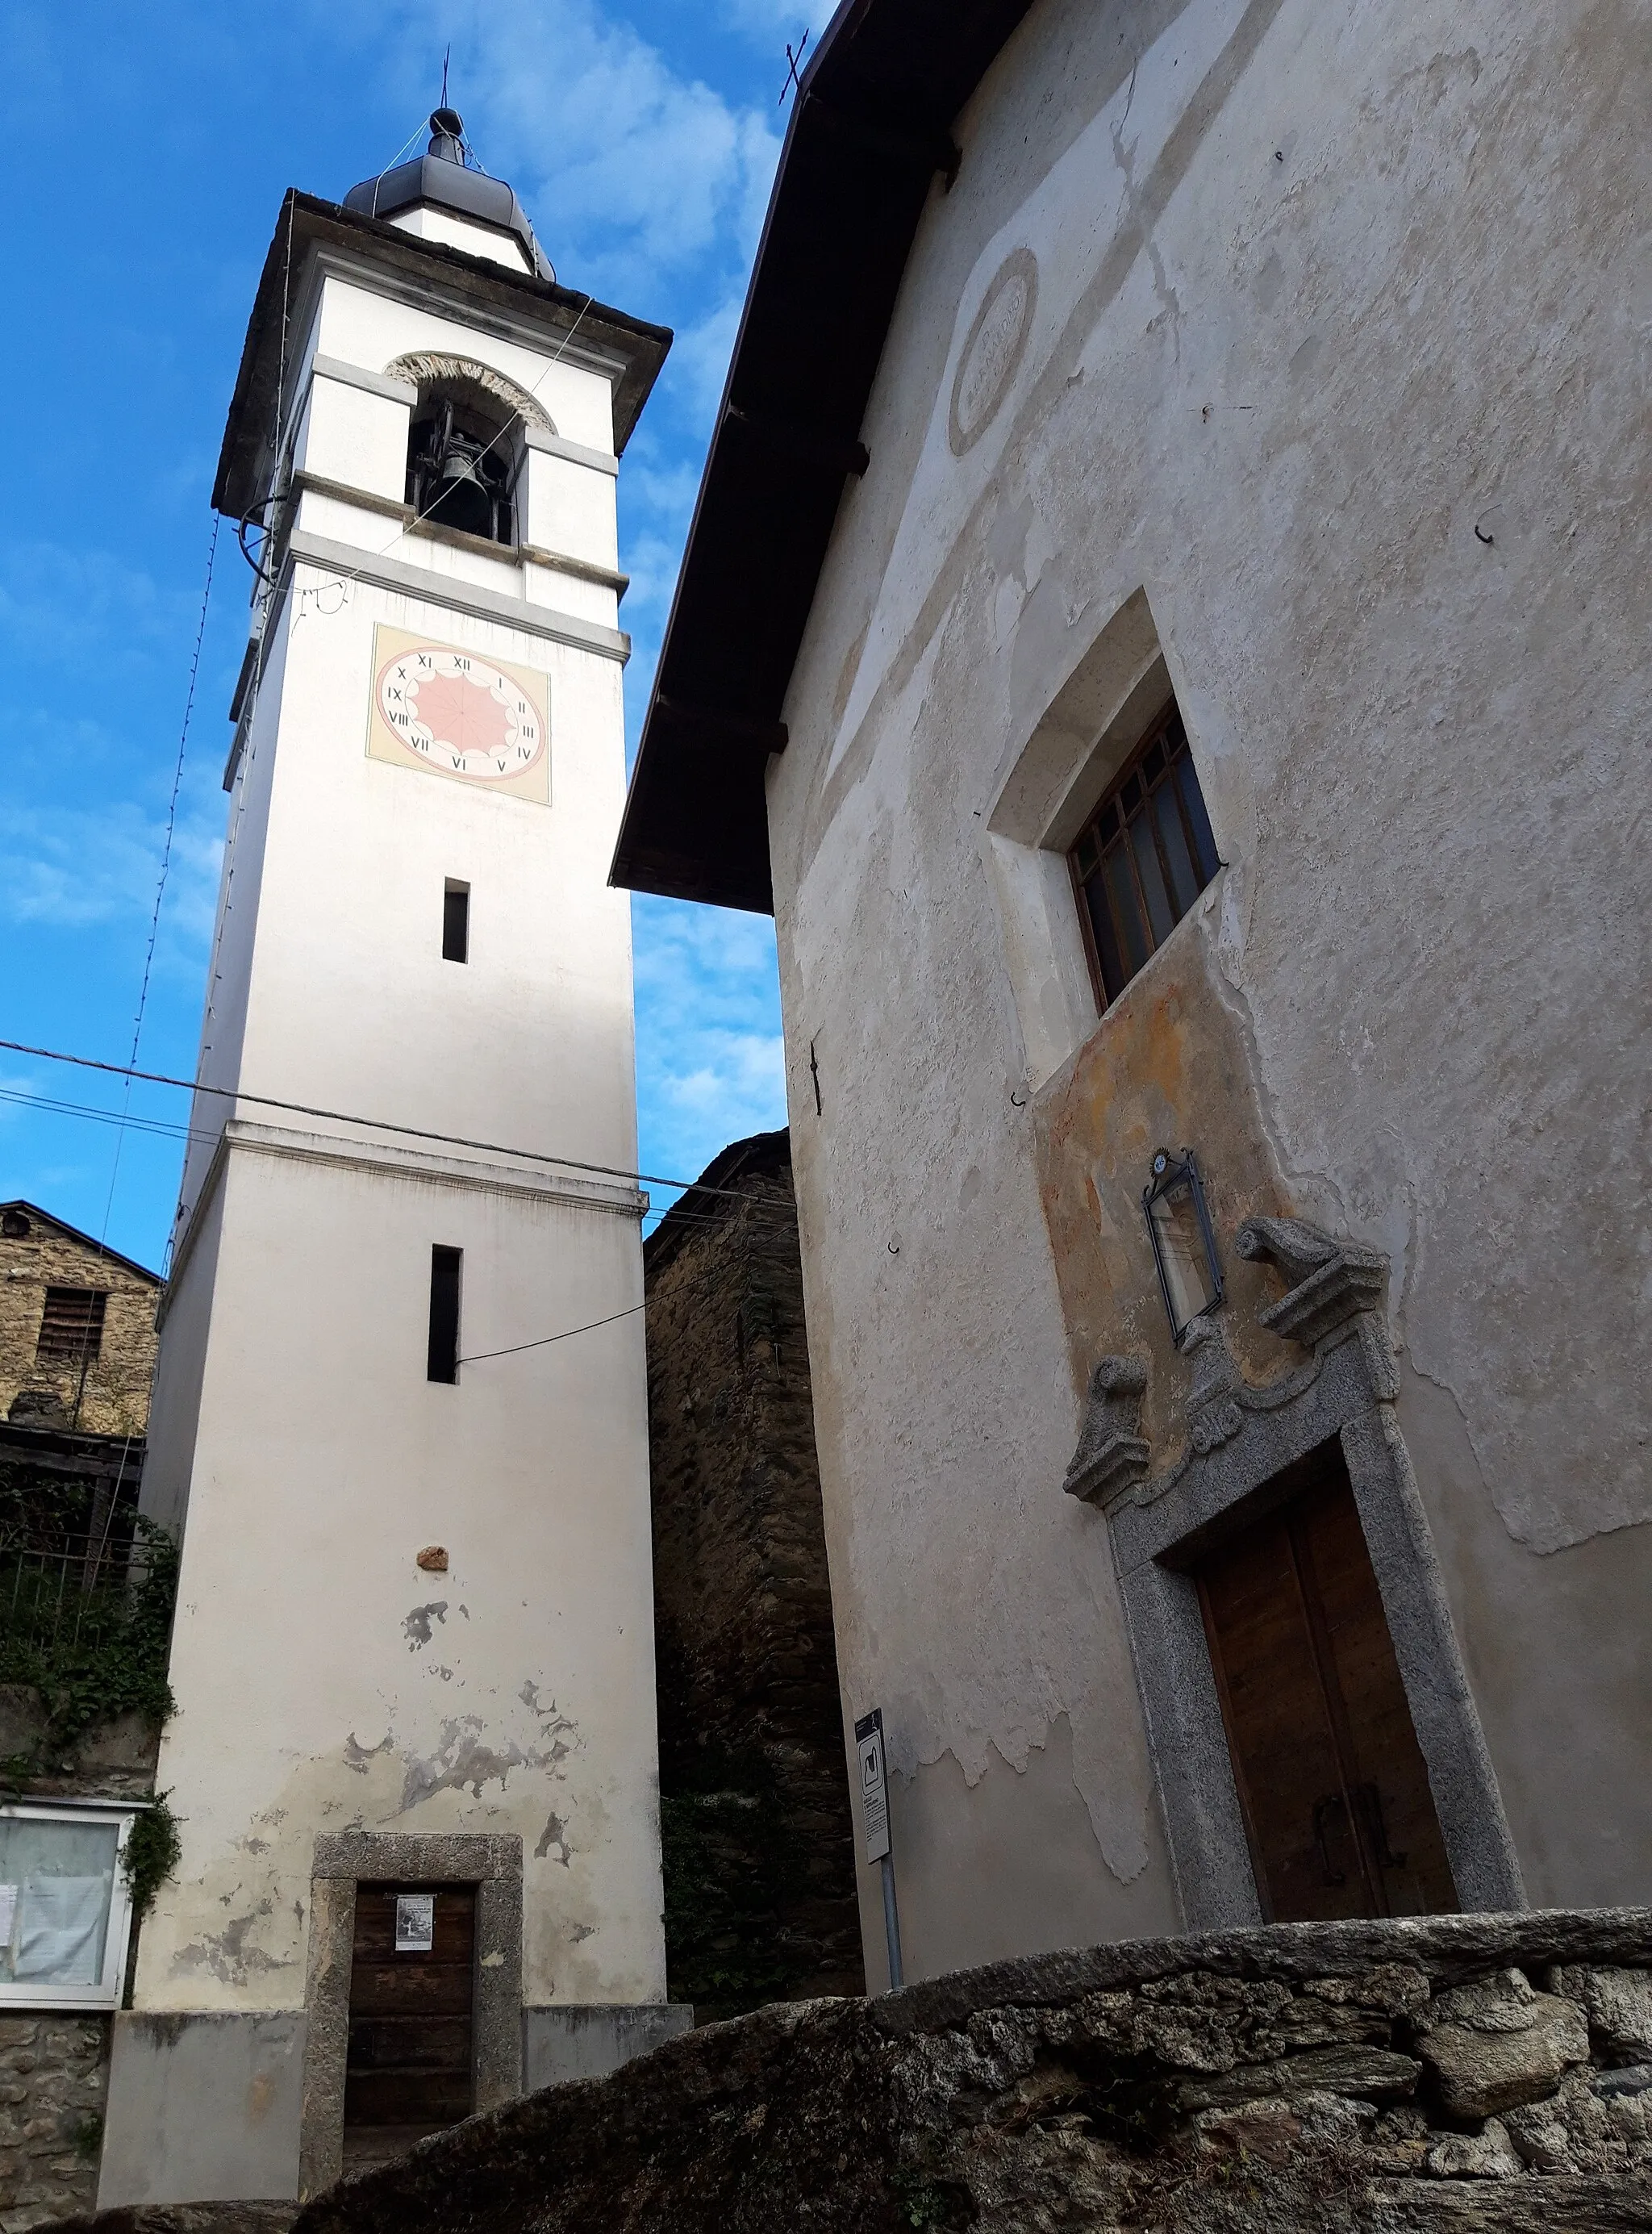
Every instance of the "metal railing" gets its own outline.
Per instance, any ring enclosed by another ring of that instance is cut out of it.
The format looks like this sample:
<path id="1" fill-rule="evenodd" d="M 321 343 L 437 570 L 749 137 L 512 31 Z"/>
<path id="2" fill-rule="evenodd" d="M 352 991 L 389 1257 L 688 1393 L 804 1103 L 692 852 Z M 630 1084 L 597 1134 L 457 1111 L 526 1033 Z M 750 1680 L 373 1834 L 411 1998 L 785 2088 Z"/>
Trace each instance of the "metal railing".
<path id="1" fill-rule="evenodd" d="M 101 1536 L 67 1536 L 48 1548 L 0 1532 L 0 1665 L 23 1653 L 56 1656 L 108 1642 L 129 1623 L 134 1599 L 158 1562 L 156 1547 L 142 1540 Z"/>

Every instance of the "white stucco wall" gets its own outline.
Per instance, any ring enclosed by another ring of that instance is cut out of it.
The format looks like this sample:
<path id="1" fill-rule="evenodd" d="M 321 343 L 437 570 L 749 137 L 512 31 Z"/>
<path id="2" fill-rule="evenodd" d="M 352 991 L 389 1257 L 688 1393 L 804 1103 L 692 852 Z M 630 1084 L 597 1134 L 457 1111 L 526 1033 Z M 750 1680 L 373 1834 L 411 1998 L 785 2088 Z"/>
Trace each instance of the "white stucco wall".
<path id="1" fill-rule="evenodd" d="M 630 1172 L 636 1151 L 629 904 L 604 883 L 624 787 L 621 668 L 611 589 L 584 585 L 614 649 L 595 650 L 476 605 L 476 593 L 525 600 L 524 565 L 415 533 L 336 490 L 302 496 L 297 527 L 345 547 L 346 560 L 300 559 L 271 622 L 264 672 L 234 775 L 228 858 L 203 1041 L 203 1081 L 519 1153 L 454 1147 L 348 1122 L 200 1097 L 180 1206 L 176 1277 L 163 1336 L 146 1498 L 168 1522 L 188 1515 L 160 1780 L 181 1822 L 185 1859 L 144 1926 L 135 1998 L 140 2010 L 264 2010 L 303 2006 L 314 1839 L 343 1829 L 520 1833 L 526 1852 L 524 2000 L 606 2004 L 663 1999 L 643 1319 L 461 1368 L 456 1387 L 428 1382 L 426 1348 L 432 1244 L 464 1250 L 461 1353 L 513 1349 L 641 1303 L 640 1199 L 625 1178 L 571 1179 L 549 1156 Z M 549 699 L 550 804 L 489 793 L 367 754 L 375 626 L 381 623 L 539 674 Z M 302 385 L 315 354 L 375 376 L 409 350 L 459 355 L 515 380 L 592 450 L 612 454 L 611 389 L 603 374 L 462 321 L 330 276 L 311 293 L 316 324 L 294 343 Z M 291 416 L 330 482 L 384 496 L 383 419 L 407 408 L 325 376 Z M 471 888 L 468 961 L 441 959 L 443 892 L 449 879 Z M 597 486 L 594 562 L 612 552 L 614 476 L 573 465 Z M 369 577 L 387 557 L 421 578 L 402 589 Z M 447 1550 L 445 1574 L 414 1564 L 428 1545 Z"/>
<path id="2" fill-rule="evenodd" d="M 146 2009 L 290 2009 L 304 2002 L 311 1850 L 317 1834 L 346 1830 L 517 1832 L 525 1852 L 525 1997 L 530 2003 L 662 2000 L 645 1379 L 640 1317 L 570 1342 L 462 1368 L 455 1388 L 425 1380 L 426 1309 L 431 1242 L 464 1249 L 463 1349 L 493 1350 L 620 1309 L 641 1294 L 634 1219 L 604 1205 L 558 1200 L 539 1174 L 456 1156 L 369 1162 L 338 1136 L 256 1126 L 228 1159 L 171 1674 L 180 1709 L 164 1734 L 159 1780 L 182 1820 L 184 1862 L 144 1928 L 136 2006 Z M 447 1573 L 420 1571 L 415 1556 L 432 1544 L 448 1551 Z"/>
<path id="3" fill-rule="evenodd" d="M 1159 1462 L 1186 1371 L 1167 1349 L 1134 1199 L 1158 1137 L 1195 1142 L 1221 1186 L 1382 1247 L 1393 1259 L 1404 1425 L 1532 1901 L 1636 1899 L 1649 1839 L 1648 1692 L 1635 1647 L 1652 1546 L 1644 1418 L 1644 1199 L 1646 583 L 1646 14 L 1642 8 L 1324 10 L 1306 0 L 1041 0 L 959 120 L 960 176 L 930 195 L 863 430 L 872 470 L 846 490 L 770 777 L 770 822 L 812 1355 L 846 1712 L 884 1708 L 908 1973 L 1179 1921 L 1104 1525 L 1060 1493 L 1089 1362 L 1102 1350 L 1151 1351 Z M 1029 1035 L 1015 996 L 1064 966 L 995 866 L 990 823 L 1018 756 L 1101 631 L 1143 591 L 1185 718 L 1225 871 L 1077 1058 L 1064 995 Z M 1036 302 L 996 403 L 960 445 L 948 423 L 962 350 L 994 278 L 1030 250 Z M 1087 1126 L 1123 1145 L 1085 1236 L 1053 1238 L 1038 1163 Z M 883 1962 L 875 1872 L 863 1872 L 870 1976 Z"/>

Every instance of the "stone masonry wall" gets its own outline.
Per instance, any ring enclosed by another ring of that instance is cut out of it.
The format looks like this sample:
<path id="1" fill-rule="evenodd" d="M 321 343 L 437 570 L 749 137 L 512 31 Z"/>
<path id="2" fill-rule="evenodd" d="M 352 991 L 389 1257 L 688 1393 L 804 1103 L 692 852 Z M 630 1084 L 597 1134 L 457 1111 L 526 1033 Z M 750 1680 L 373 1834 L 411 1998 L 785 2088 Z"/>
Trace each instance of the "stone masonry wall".
<path id="1" fill-rule="evenodd" d="M 670 1993 L 713 2017 L 792 1995 L 859 1992 L 864 1986 L 855 1898 L 853 1852 L 787 1137 L 781 1132 L 734 1144 L 671 1212 L 645 1245 L 656 1638 Z"/>
<path id="2" fill-rule="evenodd" d="M 17 1416 L 43 1424 L 72 1426 L 87 1434 L 141 1436 L 146 1430 L 158 1339 L 155 1321 L 160 1282 L 26 1204 L 7 1205 L 7 1224 L 27 1224 L 26 1233 L 0 1233 L 0 1419 L 8 1416 L 22 1397 Z M 76 1363 L 42 1360 L 36 1355 L 47 1288 L 52 1285 L 108 1290 L 101 1349 L 82 1371 Z"/>
<path id="3" fill-rule="evenodd" d="M 91 2210 L 96 2196 L 99 2146 L 108 2081 L 110 2021 L 108 2017 L 39 2013 L 0 2013 L 0 2234 L 27 2234 L 31 2228 Z"/>
<path id="4" fill-rule="evenodd" d="M 406 2159 L 322 2196 L 298 2216 L 294 2234 L 473 2234 L 600 2226 L 606 2234 L 839 2234 L 969 2227 L 982 2234 L 1162 2229 L 1178 2234 L 1393 2234 L 1424 2227 L 1605 2234 L 1652 2224 L 1652 1911 L 1621 1910 L 1260 1927 L 1201 1937 L 1122 1943 L 1001 1963 L 878 1998 L 780 2006 L 682 2036 L 603 2080 L 556 2087 L 419 2145 Z"/>

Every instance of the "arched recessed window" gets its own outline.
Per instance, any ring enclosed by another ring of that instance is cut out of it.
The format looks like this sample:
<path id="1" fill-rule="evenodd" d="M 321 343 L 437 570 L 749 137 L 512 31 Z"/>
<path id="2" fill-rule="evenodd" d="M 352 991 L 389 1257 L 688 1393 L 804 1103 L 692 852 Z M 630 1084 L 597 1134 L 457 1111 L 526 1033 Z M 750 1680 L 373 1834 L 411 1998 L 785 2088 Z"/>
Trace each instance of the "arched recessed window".
<path id="1" fill-rule="evenodd" d="M 517 419 L 480 402 L 457 383 L 421 389 L 411 422 L 406 498 L 420 519 L 511 546 L 516 540 L 513 492 L 519 451 Z"/>

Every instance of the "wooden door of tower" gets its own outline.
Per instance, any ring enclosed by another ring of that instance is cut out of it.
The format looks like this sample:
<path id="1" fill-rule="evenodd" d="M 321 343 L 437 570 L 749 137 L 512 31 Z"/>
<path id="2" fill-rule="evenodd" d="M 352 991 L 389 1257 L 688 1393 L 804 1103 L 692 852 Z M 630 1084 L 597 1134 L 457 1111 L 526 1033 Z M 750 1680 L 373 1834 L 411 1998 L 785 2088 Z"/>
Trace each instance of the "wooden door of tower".
<path id="1" fill-rule="evenodd" d="M 1432 1795 L 1341 1447 L 1331 1443 L 1292 1470 L 1286 1499 L 1192 1566 L 1262 1904 L 1269 1920 L 1286 1921 L 1454 1911 L 1458 1904 Z"/>
<path id="2" fill-rule="evenodd" d="M 473 2009 L 475 1978 L 475 1885 L 357 1885 L 349 2003 L 344 2117 L 345 2169 L 399 2153 L 417 2139 L 463 2120 L 473 2109 Z"/>

